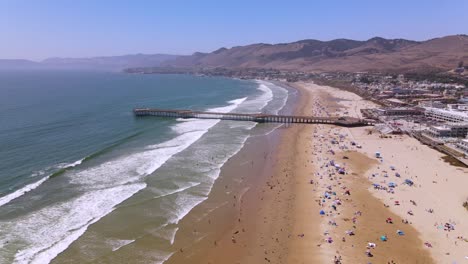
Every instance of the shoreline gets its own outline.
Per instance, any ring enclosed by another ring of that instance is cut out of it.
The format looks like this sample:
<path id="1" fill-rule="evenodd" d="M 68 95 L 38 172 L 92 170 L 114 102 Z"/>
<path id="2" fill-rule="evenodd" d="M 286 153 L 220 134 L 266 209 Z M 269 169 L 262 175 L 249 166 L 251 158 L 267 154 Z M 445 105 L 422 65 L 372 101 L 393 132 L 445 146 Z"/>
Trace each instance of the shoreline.
<path id="1" fill-rule="evenodd" d="M 444 171 L 458 171 L 442 160 L 439 153 L 404 135 L 382 144 L 376 135 L 368 136 L 368 128 L 343 128 L 326 125 L 291 125 L 278 128 L 268 135 L 260 137 L 249 137 L 244 147 L 223 166 L 221 174 L 207 200 L 191 212 L 183 221 L 174 245 L 181 248 L 166 263 L 329 263 L 338 257 L 345 263 L 377 262 L 416 263 L 446 263 L 449 259 L 443 250 L 424 247 L 424 243 L 429 241 L 433 246 L 439 246 L 439 241 L 431 239 L 434 235 L 427 225 L 420 225 L 419 221 L 424 222 L 425 215 L 416 217 L 408 224 L 402 223 L 408 218 L 403 208 L 408 209 L 406 189 L 402 188 L 402 207 L 384 206 L 393 203 L 395 197 L 370 189 L 373 179 L 370 175 L 377 170 L 382 171 L 380 162 L 372 156 L 376 148 L 384 153 L 404 151 L 405 148 L 426 148 L 425 154 L 442 161 L 438 168 Z M 295 114 L 310 115 L 324 115 L 347 112 L 352 116 L 361 117 L 359 109 L 371 103 L 350 92 L 311 83 L 282 83 L 297 91 L 297 102 L 288 102 Z M 203 216 L 203 227 L 194 231 L 190 215 L 202 214 L 209 206 L 211 200 L 224 203 Z M 338 177 L 323 164 L 335 156 L 336 161 L 347 166 L 346 177 Z M 332 188 L 341 201 L 338 211 L 329 210 L 329 202 L 319 202 L 324 198 L 322 194 Z M 208 234 L 194 245 L 188 246 L 188 239 L 185 243 L 178 243 L 177 238 L 184 236 L 190 237 L 201 230 Z M 346 135 L 341 146 L 331 145 L 328 140 L 342 133 Z M 365 254 L 367 242 L 375 242 L 378 246 L 372 250 L 374 257 L 368 258 Z M 363 145 L 363 149 L 349 149 L 351 140 L 356 140 Z M 459 245 L 453 256 L 461 261 L 463 245 Z M 353 195 L 349 197 L 342 195 L 344 186 L 352 190 Z M 350 237 L 343 234 L 353 228 L 357 235 Z M 406 236 L 400 237 L 395 235 L 396 230 L 404 230 Z M 389 242 L 380 242 L 379 237 L 384 234 L 389 238 Z M 389 225 L 384 221 L 386 217 L 394 219 L 395 224 Z M 319 216 L 318 211 L 327 209 L 327 216 Z M 243 174 L 241 183 L 235 183 L 238 174 Z M 332 237 L 333 243 L 325 243 L 325 237 Z M 360 218 L 354 223 L 348 222 L 350 218 Z M 391 161 L 399 166 L 404 160 Z M 417 173 L 421 168 L 415 167 L 412 172 Z M 462 210 L 457 210 L 457 215 L 461 217 Z M 355 216 L 356 212 L 363 212 L 359 217 Z M 444 248 L 451 243 L 443 242 Z M 384 184 L 389 180 L 381 179 Z M 395 191 L 400 195 L 400 188 Z M 346 160 L 339 156 L 347 156 Z M 337 226 L 329 224 L 337 222 Z M 468 233 L 461 236 L 468 237 Z"/>
<path id="2" fill-rule="evenodd" d="M 271 224 L 284 219 L 269 213 L 275 212 L 264 208 L 273 205 L 276 195 L 268 195 L 266 189 L 273 190 L 275 185 L 271 184 L 269 177 L 273 172 L 278 160 L 276 155 L 279 151 L 284 134 L 289 133 L 290 127 L 281 126 L 265 135 L 256 135 L 250 136 L 241 150 L 223 165 L 220 176 L 216 182 L 207 200 L 192 210 L 181 222 L 181 228 L 177 234 L 174 246 L 180 249 L 169 258 L 165 263 L 204 263 L 208 262 L 215 263 L 226 260 L 227 255 L 232 263 L 240 261 L 252 261 L 252 263 L 264 260 L 266 253 L 261 249 L 268 240 L 261 236 L 259 230 L 264 230 L 264 234 L 269 232 L 269 227 L 284 225 Z M 194 233 L 206 233 L 205 237 L 194 245 L 188 245 L 190 241 L 187 237 L 193 237 L 189 229 Z M 298 97 L 292 95 L 281 112 L 288 111 L 295 111 L 290 107 L 295 107 Z M 204 215 L 202 220 L 195 220 L 198 226 L 196 232 L 192 227 L 195 215 L 203 215 L 203 211 L 210 211 Z M 250 217 L 262 211 L 268 215 L 263 217 Z M 290 92 L 291 87 L 283 83 L 273 83 L 289 90 Z M 222 204 L 218 208 L 210 209 L 210 204 Z M 264 219 L 276 219 L 270 224 Z M 285 229 L 281 236 L 289 236 Z M 260 124 L 260 126 L 272 126 L 269 124 Z M 235 178 L 242 174 L 241 179 Z M 285 195 L 289 192 L 281 191 Z"/>

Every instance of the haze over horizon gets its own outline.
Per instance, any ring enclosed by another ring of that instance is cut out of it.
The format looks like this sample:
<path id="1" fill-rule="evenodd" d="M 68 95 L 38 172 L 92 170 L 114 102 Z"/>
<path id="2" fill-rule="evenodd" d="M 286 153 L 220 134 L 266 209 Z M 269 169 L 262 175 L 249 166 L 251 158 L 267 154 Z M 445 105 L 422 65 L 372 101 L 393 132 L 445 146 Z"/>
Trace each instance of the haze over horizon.
<path id="1" fill-rule="evenodd" d="M 387 3 L 376 3 L 372 1 L 361 1 L 350 3 L 343 3 L 339 1 L 315 2 L 297 1 L 293 3 L 272 3 L 268 1 L 221 3 L 214 1 L 192 2 L 174 1 L 170 3 L 157 1 L 142 1 L 137 4 L 126 1 L 102 1 L 97 3 L 93 1 L 43 1 L 39 2 L 19 1 L 5 1 L 0 3 L 0 31 L 4 40 L 0 44 L 0 59 L 28 59 L 36 61 L 51 57 L 81 57 L 110 56 L 141 53 L 148 54 L 158 53 L 184 55 L 199 51 L 210 52 L 222 47 L 228 47 L 258 43 L 281 43 L 307 39 L 329 40 L 339 38 L 365 40 L 377 36 L 387 38 L 402 38 L 414 40 L 423 40 L 455 34 L 467 34 L 464 19 L 468 6 L 468 2 L 452 1 L 426 1 L 419 3 L 404 1 L 394 1 Z"/>

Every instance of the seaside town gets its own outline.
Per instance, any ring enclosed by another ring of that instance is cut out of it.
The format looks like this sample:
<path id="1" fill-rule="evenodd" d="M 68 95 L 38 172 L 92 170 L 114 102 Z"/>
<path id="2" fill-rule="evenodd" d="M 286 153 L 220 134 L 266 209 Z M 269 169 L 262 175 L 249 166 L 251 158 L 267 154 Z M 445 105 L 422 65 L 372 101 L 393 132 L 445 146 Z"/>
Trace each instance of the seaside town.
<path id="1" fill-rule="evenodd" d="M 137 72 L 145 74 L 162 73 L 177 73 L 194 74 L 200 76 L 224 76 L 233 78 L 274 80 L 291 82 L 306 81 L 313 81 L 319 84 L 328 85 L 350 91 L 377 104 L 379 108 L 367 109 L 361 109 L 364 117 L 378 122 L 374 127 L 384 135 L 408 133 L 422 142 L 450 156 L 468 167 L 468 69 L 461 61 L 457 67 L 450 72 L 445 74 L 427 73 L 419 73 L 393 74 L 361 72 L 353 73 L 308 73 L 297 71 L 283 71 L 275 69 L 231 69 L 221 68 L 183 69 L 161 68 L 129 69 L 128 72 Z"/>

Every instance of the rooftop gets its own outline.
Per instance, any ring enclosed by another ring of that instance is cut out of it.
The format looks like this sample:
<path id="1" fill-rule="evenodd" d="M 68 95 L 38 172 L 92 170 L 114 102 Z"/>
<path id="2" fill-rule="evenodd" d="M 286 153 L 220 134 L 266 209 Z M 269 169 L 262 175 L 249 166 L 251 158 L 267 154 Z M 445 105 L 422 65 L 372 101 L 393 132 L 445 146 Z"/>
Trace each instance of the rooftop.
<path id="1" fill-rule="evenodd" d="M 443 113 L 447 114 L 454 115 L 465 118 L 468 118 L 468 113 L 465 111 L 459 111 L 443 109 L 430 107 L 425 107 L 424 106 L 425 110 L 439 112 L 439 113 Z"/>

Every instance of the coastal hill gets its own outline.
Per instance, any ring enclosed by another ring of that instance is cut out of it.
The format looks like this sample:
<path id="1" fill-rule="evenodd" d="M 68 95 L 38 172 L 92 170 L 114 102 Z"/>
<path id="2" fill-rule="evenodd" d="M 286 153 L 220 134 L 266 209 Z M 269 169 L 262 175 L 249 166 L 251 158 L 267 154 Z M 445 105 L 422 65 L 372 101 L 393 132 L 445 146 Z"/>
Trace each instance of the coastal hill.
<path id="1" fill-rule="evenodd" d="M 148 67 L 153 66 L 153 67 L 161 65 L 161 63 L 172 60 L 178 57 L 177 55 L 159 54 L 135 54 L 133 55 L 113 56 L 101 57 L 79 58 L 49 58 L 39 62 L 37 62 L 26 60 L 0 60 L 0 69 L 79 69 L 102 70 L 112 70 L 119 71 L 127 68 L 136 67 Z"/>
<path id="2" fill-rule="evenodd" d="M 20 59 L 0 59 L 0 69 L 12 69 L 31 68 L 36 68 L 40 67 L 39 63 L 33 61 Z"/>
<path id="3" fill-rule="evenodd" d="M 190 68 L 199 67 L 246 68 L 272 68 L 286 70 L 294 70 L 324 72 L 331 71 L 342 71 L 346 72 L 391 70 L 396 71 L 411 71 L 415 69 L 423 69 L 441 71 L 445 71 L 455 68 L 460 61 L 468 61 L 468 35 L 454 35 L 420 42 L 402 39 L 386 39 L 377 37 L 364 41 L 360 41 L 345 39 L 338 39 L 329 41 L 305 40 L 290 43 L 274 44 L 266 44 L 262 43 L 229 48 L 222 48 L 210 53 L 195 53 L 189 56 L 181 56 L 171 61 L 162 64 L 165 66 Z"/>

